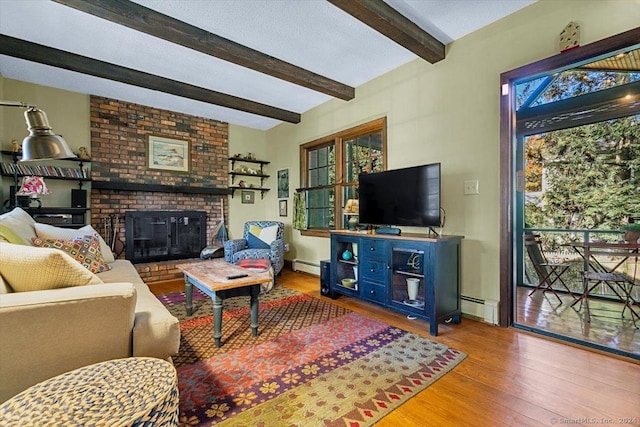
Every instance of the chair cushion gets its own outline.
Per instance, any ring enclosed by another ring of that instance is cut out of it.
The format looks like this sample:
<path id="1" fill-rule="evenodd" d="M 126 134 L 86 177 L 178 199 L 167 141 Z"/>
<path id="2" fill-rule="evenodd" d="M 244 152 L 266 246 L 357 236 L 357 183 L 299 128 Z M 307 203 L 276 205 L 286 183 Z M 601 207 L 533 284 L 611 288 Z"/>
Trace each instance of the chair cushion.
<path id="1" fill-rule="evenodd" d="M 37 237 L 34 226 L 35 221 L 27 212 L 17 206 L 10 212 L 0 215 L 0 224 L 10 230 L 25 242 L 21 244 L 25 244 L 32 245 L 31 240 L 33 237 Z"/>
<path id="2" fill-rule="evenodd" d="M 245 268 L 257 272 L 263 272 L 268 271 L 273 279 L 274 275 L 274 270 L 269 259 L 257 259 L 245 258 L 237 261 L 236 265 L 240 267 Z M 261 293 L 263 294 L 269 292 L 273 287 L 276 281 L 272 280 L 270 282 L 261 284 Z"/>
<path id="3" fill-rule="evenodd" d="M 236 265 L 240 267 L 259 271 L 263 271 L 267 270 L 271 267 L 271 263 L 269 259 L 240 259 Z"/>
<path id="4" fill-rule="evenodd" d="M 95 234 L 100 242 L 100 250 L 103 258 L 106 263 L 111 263 L 115 261 L 113 254 L 109 246 L 99 234 L 91 225 L 87 225 L 79 229 L 72 229 L 52 226 L 47 224 L 35 223 L 34 227 L 38 238 L 44 239 L 57 239 L 70 240 L 87 235 Z"/>
<path id="5" fill-rule="evenodd" d="M 94 274 L 109 270 L 111 268 L 105 262 L 101 253 L 99 240 L 96 235 L 85 235 L 72 240 L 52 239 L 47 239 L 33 238 L 32 240 L 35 246 L 47 248 L 53 248 L 61 250 L 69 255 L 75 260 Z"/>
<path id="6" fill-rule="evenodd" d="M 265 227 L 260 227 L 255 225 L 249 226 L 249 232 L 247 236 L 247 240 L 249 248 L 258 249 L 269 249 L 271 244 L 277 237 L 278 230 L 278 226 L 274 225 Z"/>
<path id="7" fill-rule="evenodd" d="M 64 252 L 56 249 L 42 248 L 26 245 L 19 245 L 0 242 L 0 274 L 15 292 L 21 292 L 69 287 L 103 283 L 102 280 L 85 268 Z"/>

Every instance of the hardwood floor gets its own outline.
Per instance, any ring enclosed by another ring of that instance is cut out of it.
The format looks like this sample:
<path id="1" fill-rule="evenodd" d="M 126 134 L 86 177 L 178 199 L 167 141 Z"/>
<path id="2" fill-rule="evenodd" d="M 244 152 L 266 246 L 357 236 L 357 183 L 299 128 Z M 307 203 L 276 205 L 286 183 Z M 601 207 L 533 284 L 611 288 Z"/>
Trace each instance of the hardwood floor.
<path id="1" fill-rule="evenodd" d="M 377 425 L 382 427 L 445 426 L 547 426 L 567 424 L 578 425 L 640 425 L 640 366 L 637 362 L 571 346 L 512 328 L 495 327 L 481 322 L 464 318 L 460 325 L 440 325 L 438 337 L 430 337 L 428 321 L 412 320 L 383 308 L 344 296 L 334 300 L 335 303 L 465 352 L 468 357 L 452 371 L 415 397 L 381 420 Z M 319 298 L 319 277 L 285 270 L 278 279 L 278 286 L 286 286 Z M 155 294 L 183 289 L 181 281 L 170 284 L 150 285 Z"/>
<path id="2" fill-rule="evenodd" d="M 562 335 L 575 339 L 603 346 L 615 350 L 640 356 L 640 330 L 636 328 L 628 308 L 623 319 L 622 314 L 624 306 L 622 302 L 615 300 L 605 300 L 601 298 L 589 298 L 590 316 L 589 322 L 585 307 L 581 308 L 578 303 L 573 309 L 570 304 L 575 301 L 570 295 L 559 293 L 562 305 L 553 294 L 537 291 L 531 296 L 527 295 L 532 291 L 530 287 L 518 287 L 517 294 L 516 318 L 518 323 L 532 328 L 543 329 L 548 332 Z M 640 307 L 634 306 L 635 311 L 640 313 Z M 635 322 L 640 326 L 640 320 Z"/>

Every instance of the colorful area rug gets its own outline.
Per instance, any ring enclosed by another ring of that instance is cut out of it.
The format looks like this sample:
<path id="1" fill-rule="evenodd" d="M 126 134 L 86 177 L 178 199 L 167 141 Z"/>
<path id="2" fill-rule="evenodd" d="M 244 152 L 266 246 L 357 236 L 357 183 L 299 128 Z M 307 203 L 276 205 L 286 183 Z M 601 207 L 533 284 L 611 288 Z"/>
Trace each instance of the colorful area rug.
<path id="1" fill-rule="evenodd" d="M 194 289 L 194 315 L 186 317 L 183 292 L 158 297 L 181 322 L 181 353 L 173 360 L 178 372 L 181 426 L 223 425 L 244 426 L 370 426 L 451 370 L 465 357 L 463 353 L 326 301 L 309 296 L 284 287 L 278 287 L 260 297 L 259 336 L 251 336 L 248 296 L 224 300 L 222 348 L 216 348 L 213 343 L 211 300 Z"/>

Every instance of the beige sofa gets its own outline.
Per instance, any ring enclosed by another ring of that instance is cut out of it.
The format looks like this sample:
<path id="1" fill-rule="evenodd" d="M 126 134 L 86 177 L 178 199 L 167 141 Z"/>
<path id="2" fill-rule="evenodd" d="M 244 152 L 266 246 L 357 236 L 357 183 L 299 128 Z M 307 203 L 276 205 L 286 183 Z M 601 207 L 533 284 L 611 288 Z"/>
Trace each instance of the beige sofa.
<path id="1" fill-rule="evenodd" d="M 32 237 L 51 232 L 64 234 L 67 230 L 36 224 L 26 212 L 18 208 L 0 216 L 0 402 L 43 380 L 79 367 L 106 360 L 134 356 L 145 356 L 169 359 L 178 353 L 180 338 L 179 322 L 150 291 L 130 262 L 125 260 L 115 260 L 103 240 L 100 245 L 111 269 L 94 275 L 74 260 L 75 266 L 66 266 L 80 269 L 63 280 L 64 274 L 38 271 L 32 267 L 17 268 L 7 260 L 19 258 L 18 253 L 28 253 L 32 259 L 43 254 L 57 259 L 68 255 L 56 249 L 38 248 L 28 244 Z M 33 279 L 54 289 L 24 291 L 23 282 Z M 90 284 L 78 283 L 67 288 L 65 281 L 72 282 L 87 275 Z M 28 265 L 30 260 L 23 261 Z"/>

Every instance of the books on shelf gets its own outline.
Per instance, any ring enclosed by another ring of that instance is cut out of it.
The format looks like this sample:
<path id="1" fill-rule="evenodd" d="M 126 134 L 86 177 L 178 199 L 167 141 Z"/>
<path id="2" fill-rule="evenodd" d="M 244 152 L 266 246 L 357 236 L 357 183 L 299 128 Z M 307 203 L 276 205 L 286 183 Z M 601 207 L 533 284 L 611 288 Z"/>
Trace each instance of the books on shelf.
<path id="1" fill-rule="evenodd" d="M 22 163 L 1 163 L 0 166 L 3 174 L 13 174 L 17 171 L 18 175 L 24 176 L 25 175 L 34 175 L 46 177 L 77 178 L 82 179 L 86 178 L 84 170 L 81 168 L 73 168 L 44 165 L 29 165 Z"/>

